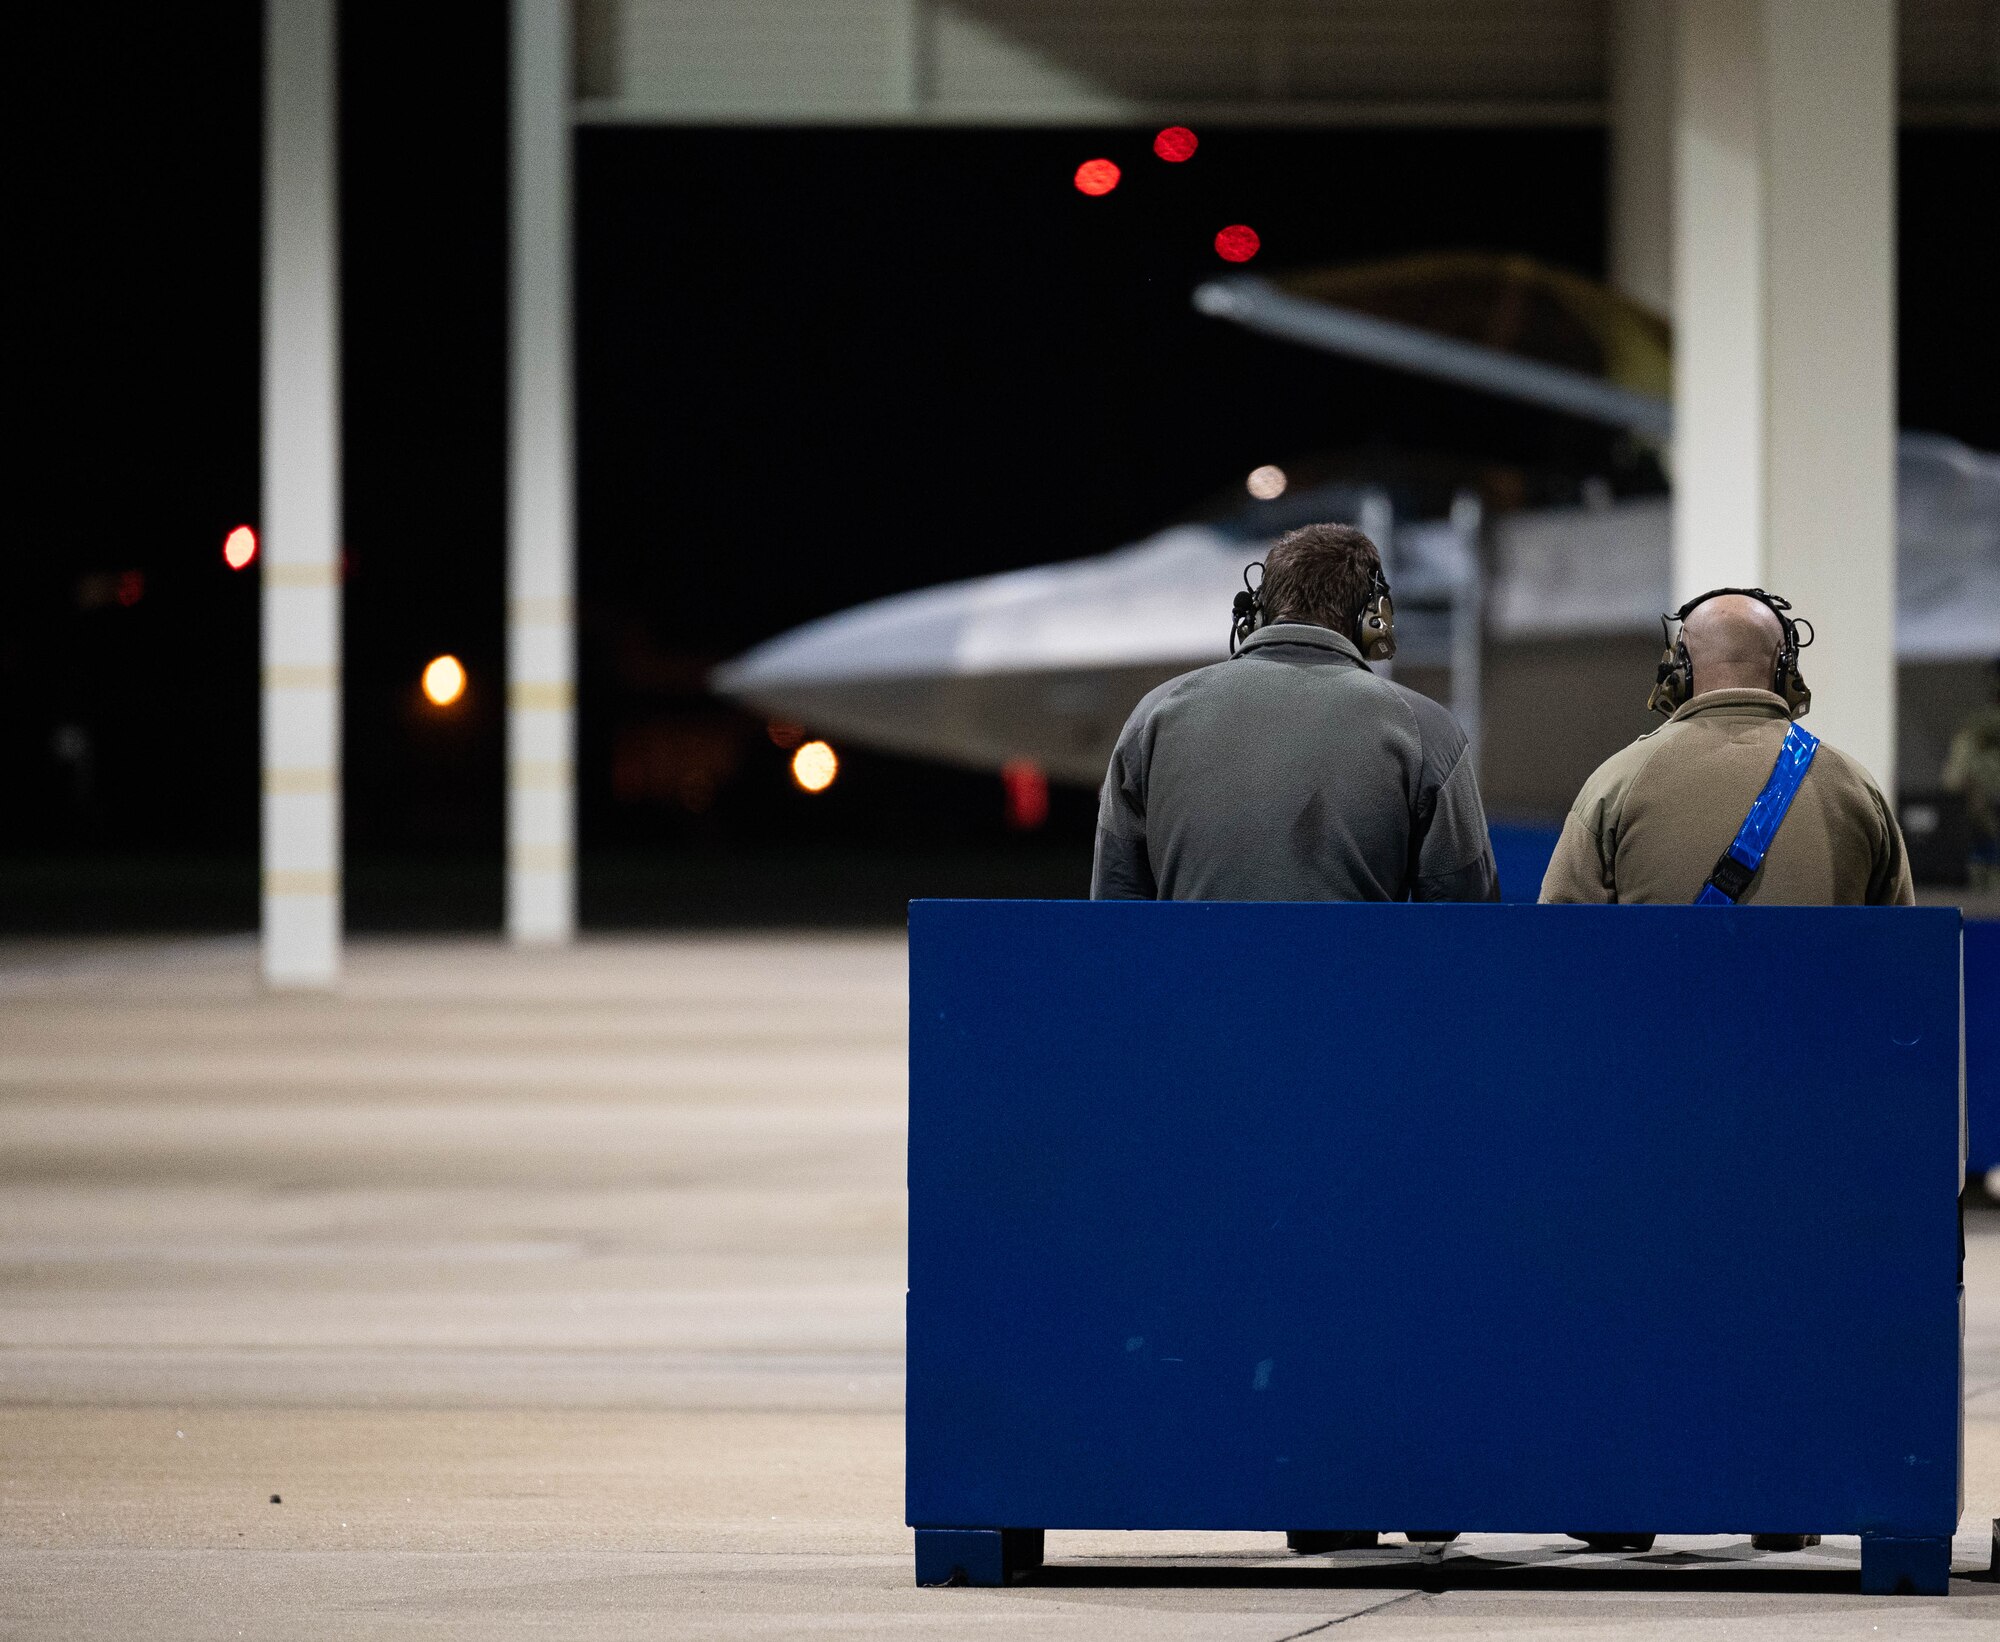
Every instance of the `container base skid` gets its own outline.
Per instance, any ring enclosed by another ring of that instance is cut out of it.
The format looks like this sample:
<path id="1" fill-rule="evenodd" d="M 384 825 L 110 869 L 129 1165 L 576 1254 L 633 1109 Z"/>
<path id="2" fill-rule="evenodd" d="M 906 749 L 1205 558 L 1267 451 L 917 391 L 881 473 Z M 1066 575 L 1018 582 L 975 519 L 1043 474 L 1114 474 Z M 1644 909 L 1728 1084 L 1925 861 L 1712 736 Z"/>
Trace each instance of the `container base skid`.
<path id="1" fill-rule="evenodd" d="M 1952 1544 L 1946 1537 L 1898 1537 L 1863 1535 L 1862 1544 L 1861 1588 L 1865 1595 L 1944 1595 L 1948 1593 Z"/>
<path id="2" fill-rule="evenodd" d="M 1021 1529 L 919 1529 L 915 1531 L 916 1585 L 999 1587 L 1028 1578 L 1044 1564 L 1044 1531 Z M 1947 1537 L 1862 1536 L 1861 1591 L 1869 1595 L 1948 1595 L 1952 1544 Z M 1311 1551 L 1326 1548 L 1310 1543 L 1318 1539 L 1342 1539 L 1344 1548 L 1354 1548 L 1376 1536 L 1299 1534 L 1287 1537 L 1294 1550 Z M 1996 1521 L 1994 1571 L 2000 1575 L 2000 1521 Z"/>
<path id="3" fill-rule="evenodd" d="M 917 1529 L 915 1533 L 916 1583 L 920 1586 L 968 1585 L 973 1586 L 1000 1586 L 1024 1577 L 1042 1567 L 1044 1540 L 1043 1530 L 1007 1529 Z"/>

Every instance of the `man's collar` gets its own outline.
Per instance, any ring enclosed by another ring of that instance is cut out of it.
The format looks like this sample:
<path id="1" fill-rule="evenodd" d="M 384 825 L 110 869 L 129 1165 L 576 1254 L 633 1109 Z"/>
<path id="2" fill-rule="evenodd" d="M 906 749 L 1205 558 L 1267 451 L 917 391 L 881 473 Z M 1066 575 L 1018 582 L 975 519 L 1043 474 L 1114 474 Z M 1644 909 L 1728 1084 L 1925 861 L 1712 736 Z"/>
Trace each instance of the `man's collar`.
<path id="1" fill-rule="evenodd" d="M 1753 688 L 1726 688 L 1702 692 L 1685 703 L 1672 714 L 1668 722 L 1677 722 L 1700 714 L 1719 711 L 1735 717 L 1774 717 L 1790 720 L 1790 710 L 1783 697 L 1769 690 Z"/>
<path id="2" fill-rule="evenodd" d="M 1327 627 L 1304 622 L 1286 621 L 1266 625 L 1251 633 L 1240 645 L 1238 654 L 1269 645 L 1301 645 L 1337 653 L 1359 665 L 1365 665 L 1364 659 L 1355 644 L 1345 636 Z"/>

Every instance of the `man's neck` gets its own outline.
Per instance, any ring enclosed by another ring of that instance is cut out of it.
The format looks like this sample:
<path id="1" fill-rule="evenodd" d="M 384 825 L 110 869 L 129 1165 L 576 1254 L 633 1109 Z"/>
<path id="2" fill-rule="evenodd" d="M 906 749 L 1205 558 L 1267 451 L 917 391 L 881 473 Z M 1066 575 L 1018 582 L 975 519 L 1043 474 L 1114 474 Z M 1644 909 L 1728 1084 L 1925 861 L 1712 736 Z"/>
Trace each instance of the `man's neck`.
<path id="1" fill-rule="evenodd" d="M 1758 668 L 1736 668 L 1711 665 L 1705 668 L 1697 668 L 1694 673 L 1693 694 L 1704 694 L 1719 690 L 1744 689 L 1769 691 L 1773 690 L 1773 669 L 1769 666 Z"/>
<path id="2" fill-rule="evenodd" d="M 1333 632 L 1353 643 L 1358 643 L 1354 633 L 1331 622 L 1318 620 L 1303 616 L 1287 614 L 1273 617 L 1265 624 L 1269 626 L 1286 625 L 1299 625 L 1316 627 Z"/>

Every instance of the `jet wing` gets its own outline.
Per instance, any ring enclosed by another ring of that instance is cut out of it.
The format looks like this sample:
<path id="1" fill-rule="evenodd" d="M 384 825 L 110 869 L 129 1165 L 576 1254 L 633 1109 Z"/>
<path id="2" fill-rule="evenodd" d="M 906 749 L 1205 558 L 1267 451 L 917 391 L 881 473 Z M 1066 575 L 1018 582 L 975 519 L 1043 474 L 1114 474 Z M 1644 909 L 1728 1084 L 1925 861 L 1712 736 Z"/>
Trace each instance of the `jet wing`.
<path id="1" fill-rule="evenodd" d="M 1129 712 L 1148 690 L 1172 677 L 1226 658 L 1231 601 L 1266 543 L 1199 526 L 1181 526 L 1107 555 L 940 586 L 870 602 L 780 635 L 716 671 L 710 682 L 718 692 L 769 716 L 804 724 L 833 738 L 982 769 L 1030 759 L 1054 779 L 1095 786 Z M 1396 529 L 1394 555 L 1400 664 L 1446 666 L 1451 659 L 1450 597 L 1474 570 L 1458 527 L 1440 520 Z"/>
<path id="2" fill-rule="evenodd" d="M 781 634 L 715 671 L 715 690 L 761 712 L 866 745 L 987 770 L 1017 759 L 1032 760 L 1054 778 L 1093 785 L 1100 779 L 1116 735 L 1138 699 L 1157 683 L 1226 656 L 1230 603 L 1259 547 L 1200 526 L 1183 526 L 1100 557 L 984 577 L 877 600 Z"/>

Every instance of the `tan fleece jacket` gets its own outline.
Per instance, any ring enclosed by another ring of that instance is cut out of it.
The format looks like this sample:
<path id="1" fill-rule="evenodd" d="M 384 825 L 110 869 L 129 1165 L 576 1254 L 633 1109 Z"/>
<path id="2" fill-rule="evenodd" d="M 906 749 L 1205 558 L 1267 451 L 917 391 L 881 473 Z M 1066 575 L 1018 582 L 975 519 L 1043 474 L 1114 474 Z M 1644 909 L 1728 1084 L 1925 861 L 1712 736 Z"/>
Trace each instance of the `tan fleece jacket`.
<path id="1" fill-rule="evenodd" d="M 1697 695 L 1662 726 L 1607 760 L 1586 782 L 1567 819 L 1539 895 L 1542 902 L 1685 904 L 1694 900 L 1769 777 L 1790 722 L 1784 700 L 1772 691 L 1726 688 Z M 1902 836 L 1886 799 L 1864 768 L 1823 741 L 1758 874 L 1742 897 L 1742 904 L 1912 904 L 1914 894 Z"/>

